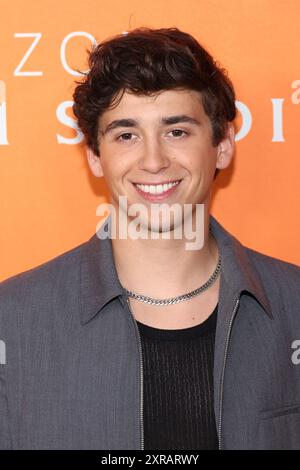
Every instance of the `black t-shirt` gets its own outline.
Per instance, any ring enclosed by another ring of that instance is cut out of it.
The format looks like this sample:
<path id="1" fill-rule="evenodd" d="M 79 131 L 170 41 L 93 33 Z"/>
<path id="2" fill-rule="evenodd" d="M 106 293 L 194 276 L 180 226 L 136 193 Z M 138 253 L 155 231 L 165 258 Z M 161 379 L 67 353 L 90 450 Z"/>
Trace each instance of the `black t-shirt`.
<path id="1" fill-rule="evenodd" d="M 144 436 L 144 448 L 151 450 L 191 450 L 218 449 L 218 440 L 214 413 L 213 388 L 213 376 L 214 344 L 217 314 L 217 305 L 211 315 L 202 323 L 189 328 L 176 330 L 166 330 L 154 328 L 137 321 L 141 338 L 143 357 L 143 389 L 144 397 L 143 414 Z"/>

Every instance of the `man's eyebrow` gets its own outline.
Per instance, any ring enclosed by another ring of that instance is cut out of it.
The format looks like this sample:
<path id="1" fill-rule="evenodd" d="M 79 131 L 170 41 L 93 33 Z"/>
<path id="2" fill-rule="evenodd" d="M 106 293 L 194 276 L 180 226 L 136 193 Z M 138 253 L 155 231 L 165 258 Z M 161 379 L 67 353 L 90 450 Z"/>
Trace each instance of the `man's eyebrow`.
<path id="1" fill-rule="evenodd" d="M 196 125 L 200 125 L 200 122 L 196 119 L 190 116 L 183 114 L 181 115 L 176 115 L 163 118 L 162 119 L 162 123 L 166 125 L 181 123 L 190 123 Z"/>
<path id="2" fill-rule="evenodd" d="M 188 123 L 196 125 L 200 125 L 200 122 L 196 119 L 190 116 L 183 114 L 179 115 L 175 115 L 161 118 L 161 124 L 166 125 L 181 123 Z M 101 133 L 103 136 L 112 130 L 119 127 L 138 127 L 139 123 L 137 120 L 126 118 L 112 121 Z"/>
<path id="3" fill-rule="evenodd" d="M 124 119 L 115 120 L 110 123 L 101 133 L 103 136 L 112 130 L 119 127 L 136 127 L 138 124 L 136 120 L 132 119 Z"/>

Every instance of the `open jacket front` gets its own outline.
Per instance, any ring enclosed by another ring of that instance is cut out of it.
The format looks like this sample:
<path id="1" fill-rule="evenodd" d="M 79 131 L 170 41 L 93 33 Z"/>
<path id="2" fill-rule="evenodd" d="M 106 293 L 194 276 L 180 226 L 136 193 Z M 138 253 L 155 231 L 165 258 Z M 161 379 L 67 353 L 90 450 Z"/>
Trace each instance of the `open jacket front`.
<path id="1" fill-rule="evenodd" d="M 85 243 L 37 267 L 9 278 L 0 284 L 0 338 L 1 342 L 0 379 L 0 449 L 141 449 L 143 445 L 143 403 L 140 341 L 137 327 L 115 269 L 110 239 L 99 240 L 96 233 Z M 220 449 L 300 449 L 300 267 L 267 256 L 245 247 L 210 215 L 211 228 L 222 255 L 222 265 L 214 359 L 214 408 L 220 445 Z"/>

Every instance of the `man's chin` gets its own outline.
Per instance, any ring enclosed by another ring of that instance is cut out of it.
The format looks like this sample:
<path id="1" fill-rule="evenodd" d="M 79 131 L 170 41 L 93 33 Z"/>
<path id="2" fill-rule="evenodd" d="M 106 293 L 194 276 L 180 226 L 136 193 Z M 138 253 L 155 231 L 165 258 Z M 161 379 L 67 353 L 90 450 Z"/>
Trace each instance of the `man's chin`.
<path id="1" fill-rule="evenodd" d="M 175 228 L 180 229 L 182 226 L 182 220 L 162 221 L 153 220 L 149 219 L 150 220 L 140 220 L 140 226 L 141 230 L 146 231 L 151 235 L 152 233 L 155 237 L 155 234 L 161 234 L 165 233 L 166 234 L 174 232 Z"/>

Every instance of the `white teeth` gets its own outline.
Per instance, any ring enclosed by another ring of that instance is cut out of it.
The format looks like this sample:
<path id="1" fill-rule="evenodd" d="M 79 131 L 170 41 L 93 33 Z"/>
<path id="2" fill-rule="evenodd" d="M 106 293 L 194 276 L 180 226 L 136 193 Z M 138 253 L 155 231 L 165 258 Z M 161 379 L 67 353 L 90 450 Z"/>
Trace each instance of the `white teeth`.
<path id="1" fill-rule="evenodd" d="M 162 193 L 167 191 L 171 188 L 179 183 L 179 181 L 161 185 L 150 185 L 136 184 L 136 186 L 142 190 L 144 192 L 152 194 L 162 194 Z"/>

